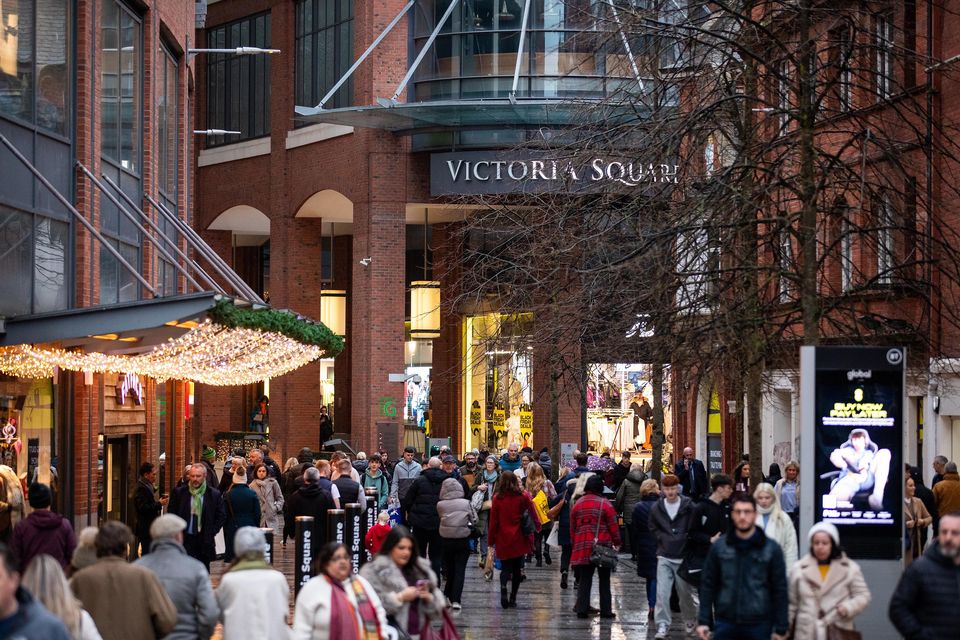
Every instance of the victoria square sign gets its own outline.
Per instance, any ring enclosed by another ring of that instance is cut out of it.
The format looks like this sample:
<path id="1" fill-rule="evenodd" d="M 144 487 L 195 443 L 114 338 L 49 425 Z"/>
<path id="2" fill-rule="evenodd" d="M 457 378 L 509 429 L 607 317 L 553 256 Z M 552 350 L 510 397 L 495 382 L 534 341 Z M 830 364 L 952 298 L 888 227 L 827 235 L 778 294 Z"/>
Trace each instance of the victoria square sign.
<path id="1" fill-rule="evenodd" d="M 678 165 L 660 160 L 617 158 L 601 156 L 560 157 L 547 151 L 479 151 L 432 154 L 431 159 L 431 196 L 461 195 L 489 195 L 523 193 L 621 191 L 639 188 L 654 188 L 658 185 L 678 184 Z"/>

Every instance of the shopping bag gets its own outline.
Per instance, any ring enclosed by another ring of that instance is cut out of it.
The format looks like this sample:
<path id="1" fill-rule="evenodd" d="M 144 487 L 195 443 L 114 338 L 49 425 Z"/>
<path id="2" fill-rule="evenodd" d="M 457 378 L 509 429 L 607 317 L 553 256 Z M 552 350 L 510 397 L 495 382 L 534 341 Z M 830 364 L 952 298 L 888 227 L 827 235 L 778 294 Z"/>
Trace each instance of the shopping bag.
<path id="1" fill-rule="evenodd" d="M 556 547 L 560 546 L 559 541 L 559 524 L 557 524 L 552 527 L 550 534 L 548 535 L 547 542 L 548 546 Z"/>
<path id="2" fill-rule="evenodd" d="M 387 510 L 389 517 L 389 523 L 392 528 L 398 525 L 402 524 L 402 519 L 401 510 L 399 506 L 389 506 Z"/>

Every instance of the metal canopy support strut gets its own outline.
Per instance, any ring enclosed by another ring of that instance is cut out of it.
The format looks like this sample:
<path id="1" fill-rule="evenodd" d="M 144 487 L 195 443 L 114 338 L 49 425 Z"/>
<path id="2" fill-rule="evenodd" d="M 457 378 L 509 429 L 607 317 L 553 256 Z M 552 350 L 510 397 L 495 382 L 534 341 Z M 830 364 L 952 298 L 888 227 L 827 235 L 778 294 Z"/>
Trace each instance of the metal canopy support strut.
<path id="1" fill-rule="evenodd" d="M 10 150 L 13 155 L 25 165 L 28 169 L 50 192 L 100 243 L 117 261 L 147 289 L 154 298 L 159 297 L 158 292 L 143 276 L 140 272 L 131 265 L 107 239 L 103 237 L 100 233 L 46 178 L 4 135 L 0 133 L 0 141 Z"/>
<path id="2" fill-rule="evenodd" d="M 622 43 L 626 52 L 637 81 L 641 92 L 645 91 L 645 85 L 640 75 L 638 67 L 633 53 L 623 29 L 623 26 L 613 0 L 606 0 L 612 12 L 620 37 Z"/>
<path id="3" fill-rule="evenodd" d="M 525 39 L 527 32 L 529 12 L 531 0 L 525 0 L 522 18 L 521 29 L 518 47 L 518 52 L 513 79 L 512 88 L 509 96 L 511 100 L 515 99 L 518 86 L 520 70 L 524 52 Z"/>
<path id="4" fill-rule="evenodd" d="M 396 102 L 403 91 L 436 39 L 440 31 L 446 23 L 455 8 L 458 4 L 460 0 L 452 0 L 450 4 L 414 61 L 395 91 L 391 99 Z"/>

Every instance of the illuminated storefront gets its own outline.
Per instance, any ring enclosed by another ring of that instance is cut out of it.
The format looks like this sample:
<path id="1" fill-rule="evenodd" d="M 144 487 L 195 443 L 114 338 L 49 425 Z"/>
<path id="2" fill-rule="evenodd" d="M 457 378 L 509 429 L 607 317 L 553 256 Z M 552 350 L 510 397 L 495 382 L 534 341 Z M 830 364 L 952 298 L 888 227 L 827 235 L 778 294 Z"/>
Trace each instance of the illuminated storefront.
<path id="1" fill-rule="evenodd" d="M 651 364 L 638 364 L 616 363 L 612 364 L 593 364 L 589 365 L 586 395 L 587 417 L 587 446 L 591 451 L 617 453 L 623 451 L 652 451 L 651 436 L 653 421 L 653 394 Z M 666 375 L 663 389 L 664 431 L 668 442 L 672 442 L 672 423 L 669 386 Z"/>

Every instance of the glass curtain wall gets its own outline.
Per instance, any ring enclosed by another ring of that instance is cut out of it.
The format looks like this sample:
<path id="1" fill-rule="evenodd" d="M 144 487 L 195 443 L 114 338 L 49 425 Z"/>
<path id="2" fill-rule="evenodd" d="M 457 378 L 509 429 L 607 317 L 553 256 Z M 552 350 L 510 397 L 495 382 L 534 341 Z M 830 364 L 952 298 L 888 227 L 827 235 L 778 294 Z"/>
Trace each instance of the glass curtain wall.
<path id="1" fill-rule="evenodd" d="M 611 95 L 626 83 L 637 81 L 617 25 L 632 22 L 650 3 L 645 0 L 617 1 L 622 13 L 615 15 L 608 0 L 530 0 L 526 39 L 521 53 L 520 37 L 526 0 L 461 0 L 441 29 L 434 45 L 416 72 L 412 101 L 505 98 L 510 94 L 517 60 L 520 55 L 520 78 L 516 97 L 539 98 L 599 98 Z M 419 0 L 414 11 L 414 42 L 416 50 L 420 51 L 453 0 Z M 626 28 L 631 51 L 638 59 L 650 50 L 649 41 Z"/>

